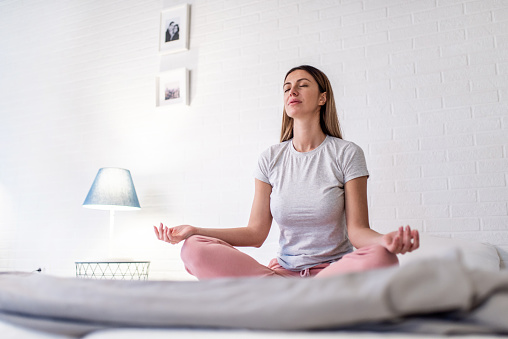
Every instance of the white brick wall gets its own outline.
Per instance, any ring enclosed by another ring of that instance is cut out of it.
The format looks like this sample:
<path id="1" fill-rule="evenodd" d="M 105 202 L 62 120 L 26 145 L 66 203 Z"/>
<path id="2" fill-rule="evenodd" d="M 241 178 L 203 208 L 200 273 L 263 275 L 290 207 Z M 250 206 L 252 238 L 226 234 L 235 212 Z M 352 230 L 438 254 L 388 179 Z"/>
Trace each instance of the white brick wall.
<path id="1" fill-rule="evenodd" d="M 191 5 L 191 50 L 176 54 L 158 55 L 159 11 L 185 1 L 0 1 L 0 261 L 0 269 L 33 270 L 40 267 L 53 274 L 73 275 L 74 261 L 98 258 L 107 254 L 108 213 L 80 207 L 99 167 L 109 166 L 130 168 L 142 207 L 141 212 L 117 212 L 116 256 L 152 260 L 151 278 L 188 278 L 179 259 L 179 247 L 156 242 L 150 226 L 161 221 L 171 224 L 190 223 L 206 227 L 233 227 L 247 224 L 253 191 L 252 172 L 261 150 L 278 141 L 282 103 L 281 85 L 285 72 L 292 66 L 309 63 L 321 68 L 332 80 L 346 139 L 357 142 L 365 151 L 372 178 L 368 181 L 371 227 L 385 233 L 404 223 L 441 236 L 478 239 L 497 245 L 504 260 L 508 260 L 508 100 L 508 3 L 501 1 L 436 0 L 282 1 L 188 1 Z M 186 66 L 191 72 L 191 106 L 182 108 L 155 109 L 155 78 L 159 72 Z M 264 263 L 274 255 L 278 235 L 275 224 L 269 239 L 261 249 L 245 249 Z"/>

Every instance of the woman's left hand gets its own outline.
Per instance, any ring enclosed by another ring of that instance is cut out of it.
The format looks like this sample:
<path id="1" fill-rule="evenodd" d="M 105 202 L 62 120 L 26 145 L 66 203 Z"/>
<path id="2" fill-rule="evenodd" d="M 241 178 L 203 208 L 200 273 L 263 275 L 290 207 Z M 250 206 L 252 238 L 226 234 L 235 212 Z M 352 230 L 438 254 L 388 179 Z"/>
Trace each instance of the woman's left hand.
<path id="1" fill-rule="evenodd" d="M 406 226 L 405 228 L 401 226 L 398 231 L 394 231 L 383 235 L 381 241 L 381 245 L 385 247 L 389 252 L 396 254 L 404 254 L 416 250 L 419 246 L 419 235 L 418 230 L 411 230 L 410 226 Z"/>

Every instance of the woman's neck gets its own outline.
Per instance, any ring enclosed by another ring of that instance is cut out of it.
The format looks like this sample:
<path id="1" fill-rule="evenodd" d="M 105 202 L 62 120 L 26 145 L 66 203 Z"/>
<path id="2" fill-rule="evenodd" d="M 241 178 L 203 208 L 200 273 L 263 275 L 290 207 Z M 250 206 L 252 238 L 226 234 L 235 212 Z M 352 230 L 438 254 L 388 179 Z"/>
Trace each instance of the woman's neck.
<path id="1" fill-rule="evenodd" d="M 295 119 L 293 127 L 293 141 L 292 139 L 293 147 L 299 152 L 307 152 L 311 151 L 316 148 L 325 140 L 326 136 L 323 132 L 319 124 L 313 123 L 314 124 L 303 123 Z"/>

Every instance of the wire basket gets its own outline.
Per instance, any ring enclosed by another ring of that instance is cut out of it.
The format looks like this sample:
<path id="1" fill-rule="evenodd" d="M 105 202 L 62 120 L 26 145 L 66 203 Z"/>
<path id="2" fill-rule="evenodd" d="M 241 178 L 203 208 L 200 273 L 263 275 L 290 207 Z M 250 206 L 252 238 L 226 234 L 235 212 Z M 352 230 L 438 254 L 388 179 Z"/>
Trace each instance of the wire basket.
<path id="1" fill-rule="evenodd" d="M 76 277 L 81 278 L 102 279 L 125 280 L 148 280 L 148 276 L 150 261 L 127 261 L 101 262 L 96 261 L 92 262 L 75 262 L 76 266 Z"/>

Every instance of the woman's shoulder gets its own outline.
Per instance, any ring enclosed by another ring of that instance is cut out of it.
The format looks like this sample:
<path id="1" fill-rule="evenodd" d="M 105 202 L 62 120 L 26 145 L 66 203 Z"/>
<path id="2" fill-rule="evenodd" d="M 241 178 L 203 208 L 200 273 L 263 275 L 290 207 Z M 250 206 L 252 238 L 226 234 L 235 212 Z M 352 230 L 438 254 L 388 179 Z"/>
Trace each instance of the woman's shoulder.
<path id="1" fill-rule="evenodd" d="M 338 150 L 344 151 L 345 150 L 354 150 L 361 149 L 362 148 L 355 143 L 354 142 L 335 137 L 331 136 L 328 136 L 331 145 L 332 145 Z"/>
<path id="2" fill-rule="evenodd" d="M 290 140 L 271 145 L 262 152 L 261 155 L 269 157 L 275 154 L 277 154 L 281 152 L 282 151 L 287 150 L 291 142 L 291 138 Z"/>

